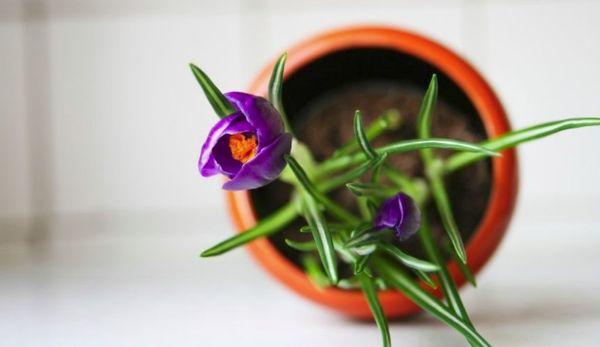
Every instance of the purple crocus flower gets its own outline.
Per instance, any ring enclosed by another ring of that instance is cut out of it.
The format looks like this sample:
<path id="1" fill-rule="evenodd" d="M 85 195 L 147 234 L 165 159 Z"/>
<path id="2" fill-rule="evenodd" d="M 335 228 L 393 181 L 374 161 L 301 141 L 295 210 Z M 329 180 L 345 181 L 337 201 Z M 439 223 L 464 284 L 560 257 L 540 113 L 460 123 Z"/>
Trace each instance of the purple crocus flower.
<path id="1" fill-rule="evenodd" d="M 266 185 L 277 178 L 286 165 L 283 155 L 290 154 L 292 136 L 285 132 L 282 120 L 276 109 L 264 98 L 240 92 L 231 92 L 224 94 L 237 112 L 222 119 L 212 128 L 202 148 L 198 165 L 201 175 L 207 177 L 220 173 L 231 179 L 222 186 L 227 190 L 244 190 L 257 188 Z"/>
<path id="2" fill-rule="evenodd" d="M 386 229 L 393 229 L 397 239 L 401 241 L 406 240 L 416 233 L 420 225 L 421 214 L 419 209 L 411 197 L 403 193 L 399 193 L 384 202 L 380 207 L 377 216 L 375 217 L 374 224 L 375 229 L 379 230 Z"/>

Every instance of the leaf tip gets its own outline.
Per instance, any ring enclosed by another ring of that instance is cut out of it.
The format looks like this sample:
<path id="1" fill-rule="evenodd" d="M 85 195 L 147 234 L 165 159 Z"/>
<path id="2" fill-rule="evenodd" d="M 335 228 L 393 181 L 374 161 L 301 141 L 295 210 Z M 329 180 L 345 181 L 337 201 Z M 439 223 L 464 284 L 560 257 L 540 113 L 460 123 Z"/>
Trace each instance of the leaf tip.
<path id="1" fill-rule="evenodd" d="M 201 258 L 205 258 L 214 256 L 218 254 L 219 253 L 215 251 L 214 248 L 210 248 L 202 252 L 201 253 L 199 256 Z"/>

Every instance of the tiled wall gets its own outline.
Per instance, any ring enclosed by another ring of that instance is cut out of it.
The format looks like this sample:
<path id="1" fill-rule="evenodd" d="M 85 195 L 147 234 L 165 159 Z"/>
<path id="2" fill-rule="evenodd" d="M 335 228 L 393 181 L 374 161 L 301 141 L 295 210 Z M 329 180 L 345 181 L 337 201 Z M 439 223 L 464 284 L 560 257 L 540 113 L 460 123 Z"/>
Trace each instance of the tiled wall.
<path id="1" fill-rule="evenodd" d="M 223 204 L 217 178 L 212 182 L 200 179 L 195 167 L 201 142 L 215 118 L 186 66 L 191 60 L 204 68 L 224 90 L 243 88 L 264 63 L 296 41 L 329 28 L 360 23 L 379 23 L 402 27 L 426 34 L 456 50 L 477 66 L 497 90 L 516 127 L 567 116 L 600 114 L 600 21 L 600 2 L 590 1 L 345 1 L 280 1 L 272 0 L 232 1 L 109 1 L 89 0 L 9 1 L 0 2 L 0 162 L 0 218 L 49 213 L 64 214 L 108 211 L 196 210 L 218 208 Z M 549 205 L 557 197 L 600 202 L 600 185 L 596 183 L 600 173 L 600 129 L 585 129 L 527 146 L 521 150 L 522 198 L 526 201 L 542 201 Z"/>

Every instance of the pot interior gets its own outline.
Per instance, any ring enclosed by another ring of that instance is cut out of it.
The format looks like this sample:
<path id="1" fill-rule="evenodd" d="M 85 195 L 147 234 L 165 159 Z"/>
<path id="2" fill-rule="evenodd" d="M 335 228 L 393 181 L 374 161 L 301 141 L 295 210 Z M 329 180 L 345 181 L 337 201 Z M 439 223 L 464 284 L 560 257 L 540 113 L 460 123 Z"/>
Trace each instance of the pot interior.
<path id="1" fill-rule="evenodd" d="M 355 48 L 334 52 L 318 59 L 297 70 L 284 81 L 283 94 L 285 108 L 299 138 L 310 147 L 317 160 L 322 160 L 332 154 L 334 150 L 354 138 L 352 121 L 355 109 L 363 111 L 363 119 L 366 125 L 383 112 L 393 108 L 399 111 L 402 118 L 401 126 L 395 130 L 384 134 L 372 143 L 377 146 L 405 139 L 416 138 L 416 120 L 422 97 L 433 73 L 438 75 L 438 101 L 433 118 L 432 133 L 434 137 L 446 137 L 471 142 L 478 142 L 487 138 L 483 125 L 474 106 L 462 90 L 450 79 L 433 66 L 415 57 L 394 50 L 382 48 Z M 479 162 L 449 176 L 446 181 L 448 191 L 458 226 L 466 243 L 476 230 L 489 202 L 492 178 L 491 160 Z M 251 193 L 257 214 L 261 218 L 273 212 L 289 200 L 291 188 L 282 182 L 274 182 Z M 284 239 L 306 240 L 310 235 L 299 233 L 298 228 L 305 224 L 300 218 L 284 230 L 269 238 L 270 242 L 296 265 L 300 266 L 299 252 L 285 246 Z M 423 169 L 418 151 L 390 156 L 388 162 L 411 176 L 423 176 Z M 445 232 L 432 203 L 427 206 L 427 213 L 435 239 L 440 245 L 447 247 Z M 355 198 L 345 188 L 331 192 L 335 201 L 356 212 Z M 424 256 L 417 237 L 398 245 L 410 254 L 420 257 Z M 440 150 L 435 152 L 444 158 L 452 152 Z M 349 274 L 349 269 L 341 268 L 341 275 Z"/>

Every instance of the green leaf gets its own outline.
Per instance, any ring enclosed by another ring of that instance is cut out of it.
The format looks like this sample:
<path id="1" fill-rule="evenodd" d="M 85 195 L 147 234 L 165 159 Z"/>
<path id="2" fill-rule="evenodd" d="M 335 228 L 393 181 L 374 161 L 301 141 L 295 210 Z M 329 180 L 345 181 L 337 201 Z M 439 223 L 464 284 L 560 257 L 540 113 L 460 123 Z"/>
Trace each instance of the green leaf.
<path id="1" fill-rule="evenodd" d="M 304 254 L 301 258 L 301 262 L 303 266 L 304 270 L 308 277 L 317 287 L 322 289 L 331 285 L 331 284 L 327 276 L 323 272 L 319 263 L 315 258 L 315 257 L 309 254 Z"/>
<path id="2" fill-rule="evenodd" d="M 394 188 L 377 183 L 370 183 L 355 182 L 346 184 L 346 187 L 355 195 L 359 197 L 365 197 L 386 198 L 390 197 L 396 194 L 397 190 Z"/>
<path id="3" fill-rule="evenodd" d="M 284 226 L 288 224 L 296 217 L 298 213 L 294 202 L 289 202 L 268 217 L 260 221 L 256 226 L 225 240 L 201 253 L 201 257 L 209 257 L 219 255 L 261 237 L 267 236 L 275 233 L 281 230 Z"/>
<path id="4" fill-rule="evenodd" d="M 203 71 L 195 65 L 190 63 L 190 67 L 195 77 L 202 88 L 209 102 L 214 110 L 221 119 L 228 116 L 235 112 L 235 110 L 231 104 Z"/>
<path id="5" fill-rule="evenodd" d="M 500 156 L 494 151 L 478 145 L 451 139 L 433 138 L 427 139 L 417 139 L 401 141 L 374 149 L 379 154 L 387 153 L 388 155 L 406 152 L 428 148 L 449 149 L 460 151 L 483 153 L 488 156 Z M 364 153 L 357 153 L 355 154 L 342 156 L 325 160 L 317 169 L 318 177 L 328 174 L 332 172 L 346 168 L 350 166 L 362 163 L 368 160 Z"/>
<path id="6" fill-rule="evenodd" d="M 284 240 L 287 245 L 292 248 L 299 251 L 304 252 L 308 252 L 317 250 L 317 247 L 314 241 L 301 242 L 285 238 Z"/>
<path id="7" fill-rule="evenodd" d="M 352 248 L 359 247 L 377 242 L 385 233 L 389 229 L 381 230 L 374 230 L 371 226 L 368 231 L 358 233 L 350 237 L 346 242 L 344 246 L 347 248 Z"/>
<path id="8" fill-rule="evenodd" d="M 331 177 L 324 181 L 318 183 L 318 188 L 325 192 L 338 187 L 347 183 L 360 177 L 373 168 L 383 163 L 387 157 L 386 152 L 376 159 L 370 160 L 353 169 L 346 172 L 337 176 Z"/>
<path id="9" fill-rule="evenodd" d="M 427 90 L 425 94 L 419 111 L 418 124 L 418 131 L 419 137 L 423 139 L 430 138 L 431 134 L 430 130 L 433 111 L 437 100 L 438 91 L 437 76 L 434 74 L 432 77 Z"/>
<path id="10" fill-rule="evenodd" d="M 348 228 L 346 225 L 333 223 L 328 223 L 328 229 L 333 233 L 337 233 L 346 231 Z M 313 230 L 311 226 L 307 225 L 301 227 L 299 231 L 302 233 L 311 233 Z"/>
<path id="11" fill-rule="evenodd" d="M 327 225 L 316 203 L 310 195 L 304 192 L 303 196 L 306 204 L 307 214 L 305 217 L 312 229 L 312 235 L 317 247 L 317 250 L 326 273 L 331 283 L 335 285 L 338 281 L 337 264 L 335 250 L 333 244 L 332 237 L 327 227 Z"/>
<path id="12" fill-rule="evenodd" d="M 471 321 L 462 301 L 455 283 L 448 270 L 446 267 L 445 261 L 442 257 L 435 243 L 430 229 L 425 211 L 422 209 L 421 223 L 421 227 L 418 233 L 422 244 L 428 257 L 439 267 L 438 278 L 445 297 L 451 310 L 459 317 L 472 326 Z"/>
<path id="13" fill-rule="evenodd" d="M 310 180 L 303 169 L 295 159 L 294 157 L 288 155 L 284 158 L 295 175 L 298 181 L 307 194 L 324 206 L 330 213 L 341 221 L 351 224 L 360 223 L 361 220 L 330 199 L 318 189 L 314 185 Z"/>
<path id="14" fill-rule="evenodd" d="M 360 147 L 367 157 L 371 159 L 377 158 L 379 156 L 377 152 L 372 148 L 365 133 L 363 126 L 361 114 L 360 110 L 356 110 L 354 118 L 354 133 Z"/>
<path id="15" fill-rule="evenodd" d="M 356 259 L 358 260 L 354 262 L 353 265 L 354 266 L 353 271 L 354 275 L 358 275 L 362 273 L 369 262 L 372 255 L 372 253 L 364 256 L 361 256 Z"/>
<path id="16" fill-rule="evenodd" d="M 354 227 L 351 231 L 350 235 L 350 239 L 358 237 L 364 234 L 373 230 L 373 227 L 371 223 L 366 222 L 358 225 Z"/>
<path id="17" fill-rule="evenodd" d="M 269 83 L 269 99 L 274 106 L 280 114 L 286 131 L 293 134 L 292 128 L 290 123 L 285 112 L 282 96 L 283 75 L 286 59 L 287 61 L 287 53 L 283 53 L 280 57 L 275 64 L 273 69 Z"/>
<path id="18" fill-rule="evenodd" d="M 385 282 L 400 290 L 416 304 L 462 334 L 472 345 L 479 346 L 491 346 L 470 324 L 461 319 L 448 309 L 445 305 L 432 295 L 423 289 L 401 269 L 390 264 L 386 260 L 376 258 L 372 260 L 379 273 Z"/>
<path id="19" fill-rule="evenodd" d="M 435 158 L 432 150 L 428 148 L 421 150 L 421 155 L 423 159 L 427 178 L 429 181 L 432 195 L 434 199 L 447 234 L 453 246 L 454 251 L 460 262 L 466 263 L 466 254 L 461 236 L 452 213 L 449 199 L 442 179 L 439 174 L 441 164 Z M 421 105 L 417 122 L 418 132 L 420 139 L 426 139 L 430 137 L 430 131 L 433 113 L 437 99 L 437 78 L 434 74 L 430 83 Z"/>
<path id="20" fill-rule="evenodd" d="M 363 292 L 368 302 L 374 318 L 376 323 L 380 330 L 383 342 L 383 347 L 391 347 L 391 340 L 388 325 L 387 319 L 379 301 L 373 280 L 364 274 L 360 274 L 359 278 Z"/>
<path id="21" fill-rule="evenodd" d="M 509 132 L 502 135 L 496 138 L 482 142 L 480 145 L 486 148 L 497 151 L 517 146 L 519 144 L 542 138 L 562 131 L 576 128 L 600 125 L 600 118 L 594 117 L 588 117 L 584 118 L 573 118 L 545 123 L 536 125 L 526 128 Z M 483 158 L 483 156 L 473 153 L 461 153 L 452 155 L 445 163 L 444 168 L 444 172 L 448 174 Z"/>
<path id="22" fill-rule="evenodd" d="M 395 109 L 389 109 L 383 113 L 368 126 L 365 132 L 368 140 L 371 141 L 375 139 L 388 130 L 394 130 L 399 128 L 402 122 L 402 119 L 399 111 Z M 358 142 L 354 139 L 334 152 L 333 157 L 337 157 L 349 154 L 359 149 Z"/>
<path id="23" fill-rule="evenodd" d="M 453 248 L 452 248 L 458 259 L 458 261 L 466 264 L 467 260 L 466 253 L 462 239 L 454 218 L 447 193 L 446 192 L 442 178 L 436 175 L 430 177 L 430 186 L 432 195 L 436 203 L 443 225 L 452 244 Z"/>
<path id="24" fill-rule="evenodd" d="M 428 274 L 422 271 L 418 270 L 413 270 L 416 275 L 425 283 L 430 287 L 434 289 L 437 289 L 437 286 L 435 282 L 430 278 Z"/>
<path id="25" fill-rule="evenodd" d="M 459 268 L 467 280 L 473 287 L 477 287 L 477 283 L 475 277 L 471 271 L 468 265 L 463 263 L 457 259 L 457 263 L 459 267 Z"/>
<path id="26" fill-rule="evenodd" d="M 431 263 L 414 257 L 405 253 L 397 247 L 389 243 L 385 242 L 382 242 L 377 246 L 408 267 L 414 269 L 426 272 L 430 272 L 437 271 L 440 269 L 437 265 Z"/>

